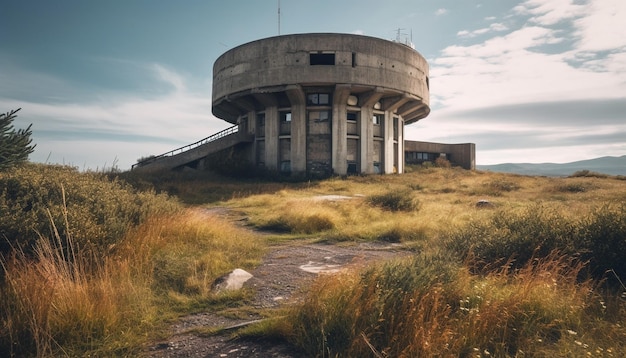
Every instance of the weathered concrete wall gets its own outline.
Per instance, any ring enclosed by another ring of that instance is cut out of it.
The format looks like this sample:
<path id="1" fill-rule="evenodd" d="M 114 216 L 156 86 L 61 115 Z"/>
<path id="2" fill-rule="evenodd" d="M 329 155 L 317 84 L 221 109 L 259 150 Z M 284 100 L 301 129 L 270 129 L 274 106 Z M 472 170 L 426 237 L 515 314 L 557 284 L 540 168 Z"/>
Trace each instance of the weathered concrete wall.
<path id="1" fill-rule="evenodd" d="M 237 117 L 237 106 L 247 105 L 230 101 L 243 93 L 256 92 L 262 93 L 275 92 L 286 85 L 339 84 L 349 84 L 354 86 L 379 87 L 397 94 L 406 94 L 422 104 L 421 111 L 404 114 L 406 123 L 412 123 L 429 114 L 428 63 L 416 50 L 402 44 L 376 38 L 358 35 L 320 33 L 322 34 L 300 34 L 280 36 L 254 41 L 229 50 L 216 60 L 213 71 L 213 111 L 215 115 L 233 123 Z M 334 55 L 334 65 L 310 65 L 310 53 L 326 53 Z"/>
<path id="2" fill-rule="evenodd" d="M 454 165 L 458 165 L 465 169 L 474 170 L 475 168 L 475 143 L 451 144 L 435 143 L 431 142 L 409 141 L 404 141 L 404 152 L 434 153 L 435 154 L 446 153 L 446 158 Z"/>

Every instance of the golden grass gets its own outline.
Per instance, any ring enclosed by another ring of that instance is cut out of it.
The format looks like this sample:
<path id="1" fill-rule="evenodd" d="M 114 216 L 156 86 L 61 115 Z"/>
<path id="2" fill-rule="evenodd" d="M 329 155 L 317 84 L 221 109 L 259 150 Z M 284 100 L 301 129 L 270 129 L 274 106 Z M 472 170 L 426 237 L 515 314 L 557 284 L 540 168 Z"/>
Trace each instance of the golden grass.
<path id="1" fill-rule="evenodd" d="M 373 268 L 348 272 L 319 278 L 301 304 L 292 310 L 287 318 L 266 329 L 272 333 L 278 332 L 312 356 L 328 357 L 337 356 L 391 356 L 395 357 L 436 356 L 554 356 L 567 352 L 574 356 L 597 355 L 602 352 L 601 356 L 622 356 L 626 351 L 624 340 L 626 328 L 610 321 L 615 319 L 619 322 L 625 318 L 624 302 L 620 302 L 621 312 L 618 317 L 610 317 L 589 309 L 601 299 L 595 292 L 591 281 L 579 282 L 577 277 L 582 265 L 555 253 L 549 257 L 535 261 L 514 272 L 509 271 L 506 267 L 485 276 L 476 276 L 461 268 L 451 280 L 436 276 L 442 273 L 439 260 L 417 262 L 405 260 Z M 604 336 L 598 334 L 598 326 L 605 330 Z"/>
<path id="2" fill-rule="evenodd" d="M 199 210 L 190 210 L 181 215 L 150 218 L 142 225 L 130 231 L 126 237 L 107 257 L 96 260 L 87 253 L 71 248 L 64 250 L 60 241 L 40 240 L 34 258 L 18 252 L 3 262 L 5 280 L 1 290 L 2 328 L 0 352 L 7 354 L 46 356 L 55 355 L 81 355 L 85 354 L 126 355 L 136 353 L 142 342 L 158 332 L 165 319 L 173 317 L 173 310 L 187 310 L 208 305 L 218 298 L 211 291 L 211 286 L 216 278 L 238 267 L 249 269 L 255 266 L 263 253 L 264 244 L 248 231 Z M 225 299 L 241 299 L 237 296 Z"/>

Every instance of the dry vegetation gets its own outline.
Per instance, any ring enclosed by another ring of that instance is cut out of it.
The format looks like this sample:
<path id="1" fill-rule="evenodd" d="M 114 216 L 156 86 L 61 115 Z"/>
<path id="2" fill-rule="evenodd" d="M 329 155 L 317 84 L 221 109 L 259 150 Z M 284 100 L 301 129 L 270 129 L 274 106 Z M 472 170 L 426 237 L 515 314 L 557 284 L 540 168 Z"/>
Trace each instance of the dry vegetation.
<path id="1" fill-rule="evenodd" d="M 213 279 L 235 267 L 253 268 L 269 243 L 303 238 L 344 245 L 362 241 L 380 240 L 403 243 L 414 257 L 319 278 L 300 304 L 277 314 L 277 318 L 242 333 L 283 338 L 313 356 L 486 356 L 624 356 L 626 352 L 626 289 L 621 282 L 626 274 L 626 181 L 596 174 L 554 178 L 465 171 L 453 168 L 413 168 L 412 174 L 385 176 L 358 176 L 303 183 L 245 181 L 174 174 L 150 178 L 124 174 L 124 180 L 59 168 L 30 166 L 0 173 L 0 225 L 11 246 L 4 248 L 0 295 L 0 355 L 100 355 L 131 354 L 163 327 L 163 321 L 180 314 L 243 301 L 246 292 L 224 297 L 209 293 Z M 251 227 L 273 233 L 261 236 L 223 220 L 204 215 L 197 205 L 225 207 L 246 216 Z"/>

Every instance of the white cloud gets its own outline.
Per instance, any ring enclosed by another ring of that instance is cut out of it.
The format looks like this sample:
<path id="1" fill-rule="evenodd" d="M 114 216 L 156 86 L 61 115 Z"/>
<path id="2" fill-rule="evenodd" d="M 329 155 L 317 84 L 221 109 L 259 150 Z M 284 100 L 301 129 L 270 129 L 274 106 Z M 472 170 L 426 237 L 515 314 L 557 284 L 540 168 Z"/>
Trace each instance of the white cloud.
<path id="1" fill-rule="evenodd" d="M 440 8 L 436 10 L 435 15 L 440 16 L 445 14 L 448 13 L 448 10 L 444 8 Z"/>
<path id="2" fill-rule="evenodd" d="M 596 0 L 589 3 L 585 8 L 585 15 L 575 20 L 574 24 L 577 29 L 576 35 L 580 38 L 578 45 L 578 50 L 583 51 L 601 51 L 619 49 L 626 50 L 626 1 L 622 0 Z"/>
<path id="3" fill-rule="evenodd" d="M 577 1 L 555 0 L 528 0 L 513 9 L 506 23 L 493 23 L 488 27 L 461 30 L 456 34 L 460 38 L 485 38 L 482 42 L 465 45 L 461 43 L 446 47 L 437 58 L 430 59 L 431 114 L 427 120 L 407 128 L 407 137 L 439 142 L 477 142 L 477 159 L 480 164 L 504 162 L 535 161 L 540 158 L 558 162 L 572 161 L 606 155 L 623 155 L 626 151 L 626 126 L 618 124 L 623 122 L 623 113 L 603 118 L 597 110 L 579 111 L 567 110 L 568 103 L 613 101 L 622 112 L 626 95 L 626 24 L 626 2 L 621 0 L 591 0 L 583 5 Z M 556 110 L 538 119 L 537 106 L 541 103 L 556 103 Z M 486 120 L 484 110 L 500 106 L 504 109 L 493 118 Z"/>
<path id="4" fill-rule="evenodd" d="M 536 24 L 546 26 L 557 24 L 557 23 L 581 16 L 585 14 L 585 6 L 579 4 L 574 0 L 527 0 L 513 9 L 516 14 L 523 15 L 531 15 L 530 21 Z"/>
<path id="5" fill-rule="evenodd" d="M 472 31 L 464 30 L 457 32 L 457 36 L 462 37 L 468 37 L 470 38 L 485 34 L 491 32 L 500 32 L 508 30 L 508 27 L 502 23 L 493 23 L 488 27 L 482 28 L 475 30 Z"/>

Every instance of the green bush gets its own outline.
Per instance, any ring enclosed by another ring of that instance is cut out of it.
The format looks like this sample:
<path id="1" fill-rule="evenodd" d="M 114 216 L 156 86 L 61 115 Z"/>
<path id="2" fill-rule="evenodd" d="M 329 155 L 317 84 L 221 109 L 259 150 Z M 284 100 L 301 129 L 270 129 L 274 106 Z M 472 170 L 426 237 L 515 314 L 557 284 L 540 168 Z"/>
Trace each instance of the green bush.
<path id="1" fill-rule="evenodd" d="M 93 250 L 97 254 L 105 252 L 116 245 L 129 228 L 138 225 L 149 215 L 164 213 L 172 213 L 180 209 L 179 204 L 164 195 L 156 195 L 152 192 L 139 192 L 120 180 L 107 178 L 103 173 L 81 173 L 72 167 L 31 164 L 13 168 L 0 174 L 0 232 L 3 239 L 0 250 L 5 253 L 12 247 L 30 251 L 35 241 L 40 237 L 53 238 L 57 230 L 62 242 L 68 242 L 71 234 L 72 241 L 81 248 Z"/>
<path id="2" fill-rule="evenodd" d="M 626 203 L 619 206 L 605 206 L 595 211 L 587 217 L 582 219 L 579 225 L 578 233 L 578 237 L 580 249 L 583 258 L 589 261 L 590 269 L 594 277 L 603 277 L 607 272 L 613 271 L 623 282 L 626 278 Z M 613 279 L 610 275 L 606 278 Z"/>
<path id="3" fill-rule="evenodd" d="M 554 251 L 574 257 L 577 257 L 586 262 L 593 277 L 599 279 L 604 278 L 607 272 L 612 271 L 622 279 L 626 277 L 626 263 L 623 259 L 626 255 L 626 205 L 608 205 L 594 211 L 587 215 L 577 219 L 568 219 L 557 210 L 537 206 L 533 206 L 520 212 L 497 211 L 490 220 L 482 222 L 473 222 L 450 233 L 444 245 L 464 259 L 471 256 L 479 267 L 495 267 L 509 259 L 513 259 L 512 266 L 517 267 L 522 266 L 532 259 L 546 257 Z"/>
<path id="4" fill-rule="evenodd" d="M 557 211 L 538 206 L 533 206 L 520 212 L 497 211 L 490 220 L 482 222 L 471 222 L 467 226 L 457 229 L 451 234 L 446 242 L 446 247 L 459 255 L 465 260 L 470 254 L 479 266 L 493 266 L 513 258 L 514 267 L 521 267 L 534 257 L 545 257 L 556 249 L 564 253 L 574 253 L 573 241 L 576 229 L 573 223 L 563 218 Z"/>
<path id="5" fill-rule="evenodd" d="M 367 201 L 372 205 L 380 207 L 387 210 L 396 211 L 404 211 L 408 212 L 418 210 L 419 208 L 419 200 L 416 198 L 411 190 L 405 189 L 407 190 L 391 190 L 385 193 L 372 195 L 367 198 Z"/>

